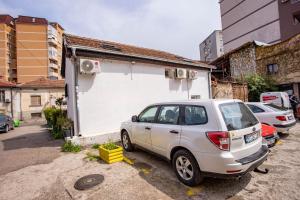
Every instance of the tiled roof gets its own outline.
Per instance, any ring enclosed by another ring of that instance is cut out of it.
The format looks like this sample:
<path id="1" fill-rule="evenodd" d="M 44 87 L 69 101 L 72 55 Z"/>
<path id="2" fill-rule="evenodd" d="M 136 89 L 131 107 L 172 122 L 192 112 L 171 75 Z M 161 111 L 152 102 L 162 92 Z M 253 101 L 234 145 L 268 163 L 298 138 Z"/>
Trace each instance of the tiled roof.
<path id="1" fill-rule="evenodd" d="M 18 85 L 19 87 L 24 88 L 64 88 L 65 84 L 64 85 L 64 80 L 52 80 L 42 77 L 41 78 Z"/>
<path id="2" fill-rule="evenodd" d="M 39 25 L 47 25 L 48 23 L 48 22 L 45 18 L 41 18 L 28 16 L 18 16 L 18 18 L 16 18 L 16 23 L 27 23 Z"/>
<path id="3" fill-rule="evenodd" d="M 14 21 L 14 18 L 9 15 L 0 15 L 0 23 L 4 23 L 8 25 L 13 25 L 10 23 Z"/>
<path id="4" fill-rule="evenodd" d="M 203 62 L 189 59 L 166 52 L 152 49 L 139 47 L 113 42 L 94 39 L 83 37 L 68 34 L 64 34 L 67 47 L 75 47 L 79 49 L 94 51 L 111 54 L 131 57 L 135 57 L 145 59 L 160 61 L 174 63 L 193 66 L 205 68 L 214 68 L 214 67 Z"/>
<path id="5" fill-rule="evenodd" d="M 0 87 L 14 87 L 17 85 L 14 83 L 2 80 L 0 80 Z"/>

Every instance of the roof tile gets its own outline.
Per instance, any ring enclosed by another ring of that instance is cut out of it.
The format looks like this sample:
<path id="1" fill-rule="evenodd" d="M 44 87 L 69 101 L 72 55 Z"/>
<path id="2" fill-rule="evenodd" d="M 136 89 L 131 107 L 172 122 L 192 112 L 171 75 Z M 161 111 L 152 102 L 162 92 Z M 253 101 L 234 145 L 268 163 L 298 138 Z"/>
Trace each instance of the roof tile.
<path id="1" fill-rule="evenodd" d="M 146 59 L 167 60 L 170 62 L 179 62 L 186 65 L 192 65 L 207 68 L 212 68 L 214 67 L 198 60 L 194 60 L 182 57 L 177 55 L 162 51 L 146 48 L 138 47 L 130 45 L 113 42 L 82 37 L 68 34 L 64 34 L 67 46 L 75 46 L 86 47 L 102 51 L 108 53 L 115 53 L 133 57 L 138 56 L 142 57 Z"/>

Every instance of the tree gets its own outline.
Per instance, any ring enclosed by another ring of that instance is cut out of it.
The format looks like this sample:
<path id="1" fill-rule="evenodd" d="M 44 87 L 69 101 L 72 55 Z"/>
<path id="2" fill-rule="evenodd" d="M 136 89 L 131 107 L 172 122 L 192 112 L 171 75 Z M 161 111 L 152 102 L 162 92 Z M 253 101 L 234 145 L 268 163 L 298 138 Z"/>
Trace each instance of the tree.
<path id="1" fill-rule="evenodd" d="M 250 75 L 245 78 L 247 82 L 248 86 L 248 92 L 249 90 L 248 97 L 249 101 L 252 102 L 256 102 L 260 101 L 260 94 L 264 92 L 276 91 L 278 89 L 275 84 L 275 81 L 273 80 L 269 77 L 265 77 L 255 74 L 254 75 Z"/>

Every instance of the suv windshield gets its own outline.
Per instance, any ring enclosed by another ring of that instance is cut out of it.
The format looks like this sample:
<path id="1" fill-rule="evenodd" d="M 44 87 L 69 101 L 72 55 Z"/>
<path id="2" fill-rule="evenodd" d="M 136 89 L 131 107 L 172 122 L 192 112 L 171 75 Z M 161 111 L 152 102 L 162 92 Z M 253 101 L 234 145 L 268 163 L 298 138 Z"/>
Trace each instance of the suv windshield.
<path id="1" fill-rule="evenodd" d="M 278 112 L 279 111 L 286 111 L 289 109 L 287 108 L 281 107 L 274 104 L 263 104 L 274 111 Z"/>
<path id="2" fill-rule="evenodd" d="M 238 103 L 232 102 L 234 103 L 227 103 L 218 105 L 221 112 L 227 127 L 228 131 L 242 129 L 250 127 L 259 123 L 258 121 L 250 110 L 246 107 L 244 103 L 238 102 Z"/>

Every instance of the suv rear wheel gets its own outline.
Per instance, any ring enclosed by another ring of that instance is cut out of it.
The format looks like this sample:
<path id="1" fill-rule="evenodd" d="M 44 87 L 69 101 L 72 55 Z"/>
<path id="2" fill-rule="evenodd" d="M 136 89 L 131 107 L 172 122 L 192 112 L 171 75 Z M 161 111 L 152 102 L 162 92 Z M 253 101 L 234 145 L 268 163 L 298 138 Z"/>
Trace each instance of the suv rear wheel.
<path id="1" fill-rule="evenodd" d="M 129 137 L 129 135 L 127 131 L 123 131 L 121 134 L 121 137 L 122 145 L 125 150 L 130 152 L 133 151 L 133 146 Z"/>
<path id="2" fill-rule="evenodd" d="M 182 149 L 183 150 L 178 150 L 174 155 L 172 161 L 173 168 L 176 174 L 176 175 L 181 182 L 189 186 L 194 186 L 199 184 L 202 182 L 203 178 L 201 175 L 200 169 L 199 168 L 197 162 L 194 157 L 189 151 Z"/>

